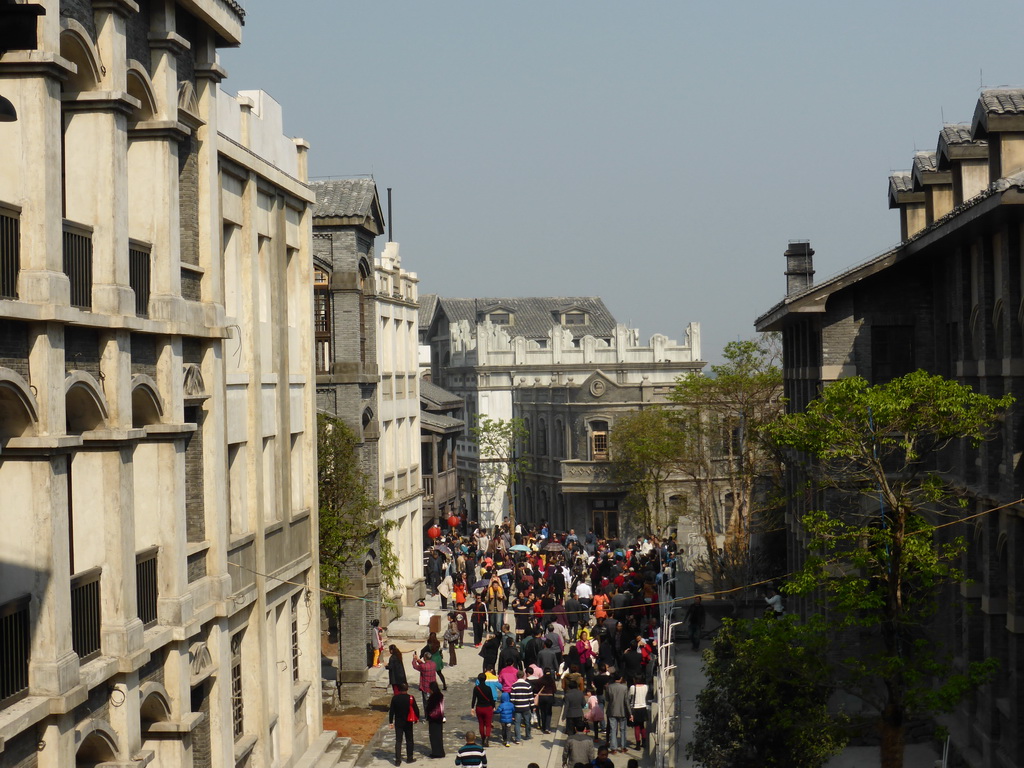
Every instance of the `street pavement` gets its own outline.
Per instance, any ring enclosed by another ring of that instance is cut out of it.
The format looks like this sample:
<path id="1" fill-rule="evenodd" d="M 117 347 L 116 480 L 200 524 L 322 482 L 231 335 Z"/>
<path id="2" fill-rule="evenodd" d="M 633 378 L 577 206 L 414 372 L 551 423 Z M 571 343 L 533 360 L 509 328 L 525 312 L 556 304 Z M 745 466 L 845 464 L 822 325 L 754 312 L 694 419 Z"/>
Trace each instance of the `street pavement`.
<path id="1" fill-rule="evenodd" d="M 448 687 L 445 703 L 447 721 L 445 725 L 444 742 L 446 757 L 442 759 L 429 759 L 429 739 L 425 719 L 414 727 L 414 757 L 418 768 L 453 766 L 457 750 L 465 744 L 465 732 L 470 730 L 478 734 L 477 720 L 470 708 L 473 684 L 481 668 L 481 662 L 476 649 L 468 645 L 458 651 L 458 665 L 454 667 L 446 666 L 443 671 Z M 560 700 L 554 709 L 552 721 L 558 727 L 548 736 L 535 729 L 530 740 L 504 747 L 501 738 L 501 727 L 496 718 L 487 754 L 488 768 L 526 768 L 531 763 L 535 763 L 541 768 L 560 768 L 565 735 Z M 383 768 L 394 765 L 395 734 L 385 722 L 355 764 L 361 768 Z M 418 676 L 408 661 L 412 656 L 404 650 L 422 647 L 422 643 L 410 642 L 399 644 L 405 658 L 411 694 L 419 696 L 417 688 Z M 628 754 L 621 754 L 611 757 L 615 768 L 626 768 L 628 758 L 640 759 L 641 768 L 648 768 L 652 762 L 650 757 L 632 749 Z M 406 765 L 403 746 L 402 764 Z"/>

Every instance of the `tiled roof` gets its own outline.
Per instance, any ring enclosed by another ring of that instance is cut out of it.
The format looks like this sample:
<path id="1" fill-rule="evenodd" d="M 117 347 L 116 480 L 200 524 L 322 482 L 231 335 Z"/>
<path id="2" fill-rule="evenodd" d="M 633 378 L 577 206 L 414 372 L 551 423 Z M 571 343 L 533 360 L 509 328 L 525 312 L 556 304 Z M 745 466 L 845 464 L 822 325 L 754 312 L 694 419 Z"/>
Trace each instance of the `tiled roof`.
<path id="1" fill-rule="evenodd" d="M 1024 114 L 1024 89 L 1018 88 L 1010 89 L 992 89 L 983 91 L 979 99 L 979 103 L 989 114 L 1019 115 Z"/>
<path id="2" fill-rule="evenodd" d="M 918 173 L 933 172 L 937 170 L 936 163 L 936 152 L 916 151 L 913 159 L 914 171 Z"/>
<path id="3" fill-rule="evenodd" d="M 433 321 L 439 302 L 439 297 L 435 294 L 420 294 L 419 297 L 418 323 L 420 328 L 426 328 Z"/>
<path id="4" fill-rule="evenodd" d="M 609 338 L 614 335 L 616 321 L 600 297 L 531 297 L 466 299 L 441 297 L 440 302 L 451 323 L 468 320 L 472 328 L 481 312 L 504 308 L 514 316 L 512 325 L 505 328 L 511 336 L 520 336 L 530 339 L 546 339 L 553 325 L 559 321 L 559 313 L 568 309 L 579 309 L 587 313 L 589 322 L 585 325 L 565 326 L 577 337 L 591 335 L 600 338 Z"/>
<path id="5" fill-rule="evenodd" d="M 225 4 L 236 14 L 243 23 L 245 18 L 246 12 L 240 3 L 236 2 L 236 0 L 225 0 Z"/>
<path id="6" fill-rule="evenodd" d="M 960 123 L 962 124 L 944 124 L 940 132 L 940 142 L 950 146 L 962 144 L 978 143 L 979 144 L 988 144 L 983 140 L 975 142 L 972 138 L 970 124 Z"/>
<path id="7" fill-rule="evenodd" d="M 890 194 L 913 191 L 912 173 L 908 171 L 898 171 L 891 174 L 889 178 L 889 186 Z"/>
<path id="8" fill-rule="evenodd" d="M 462 398 L 444 389 L 430 381 L 425 379 L 421 379 L 420 384 L 420 396 L 421 400 L 427 401 L 429 406 L 439 408 L 452 408 L 461 406 L 463 402 Z"/>
<path id="9" fill-rule="evenodd" d="M 322 181 L 313 181 L 310 185 L 316 195 L 316 201 L 313 211 L 313 217 L 365 218 L 372 214 L 376 193 L 376 187 L 373 179 L 362 178 Z"/>
<path id="10" fill-rule="evenodd" d="M 421 412 L 420 417 L 420 421 L 421 427 L 442 431 L 461 429 L 464 425 L 464 421 L 441 414 L 426 412 Z"/>

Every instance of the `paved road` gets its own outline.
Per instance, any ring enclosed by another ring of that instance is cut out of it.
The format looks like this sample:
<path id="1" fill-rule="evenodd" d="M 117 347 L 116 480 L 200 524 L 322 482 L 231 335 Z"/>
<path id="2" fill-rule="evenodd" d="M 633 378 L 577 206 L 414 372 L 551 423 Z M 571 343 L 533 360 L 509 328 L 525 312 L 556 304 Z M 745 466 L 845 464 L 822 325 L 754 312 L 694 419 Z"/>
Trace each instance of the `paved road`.
<path id="1" fill-rule="evenodd" d="M 429 741 L 426 723 L 422 722 L 415 727 L 414 740 L 414 755 L 418 768 L 429 768 L 454 765 L 455 752 L 465 743 L 464 735 L 467 730 L 478 731 L 477 719 L 469 708 L 475 676 L 480 670 L 480 661 L 474 648 L 467 647 L 459 652 L 459 666 L 445 668 L 444 672 L 448 685 L 445 704 L 447 720 L 444 739 L 446 758 L 434 760 L 429 758 Z M 501 745 L 500 724 L 495 723 L 490 746 L 487 751 L 488 768 L 527 768 L 528 764 L 535 763 L 541 768 L 557 768 L 561 766 L 562 749 L 565 737 L 564 726 L 560 721 L 561 707 L 559 701 L 553 713 L 553 722 L 558 723 L 558 729 L 549 735 L 543 735 L 535 728 L 531 739 L 506 748 Z M 394 734 L 385 722 L 356 764 L 361 768 L 383 768 L 394 765 Z M 625 768 L 628 757 L 642 757 L 636 751 L 627 755 L 618 755 L 612 760 L 617 768 Z M 415 688 L 419 676 L 410 668 L 407 675 L 411 686 Z"/>

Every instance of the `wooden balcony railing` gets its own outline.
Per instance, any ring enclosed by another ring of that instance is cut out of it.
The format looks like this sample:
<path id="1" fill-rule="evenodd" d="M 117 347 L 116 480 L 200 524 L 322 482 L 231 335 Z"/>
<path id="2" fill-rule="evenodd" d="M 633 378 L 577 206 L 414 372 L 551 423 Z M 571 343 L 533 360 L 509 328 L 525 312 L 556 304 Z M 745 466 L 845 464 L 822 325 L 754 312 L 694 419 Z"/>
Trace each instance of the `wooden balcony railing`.
<path id="1" fill-rule="evenodd" d="M 72 577 L 71 582 L 71 627 L 73 648 L 83 663 L 100 655 L 101 623 L 101 599 L 100 586 L 101 568 L 95 568 Z"/>
<path id="2" fill-rule="evenodd" d="M 92 228 L 87 226 L 64 220 L 63 227 L 63 271 L 68 276 L 71 285 L 70 304 L 75 307 L 91 310 L 92 306 L 93 262 Z"/>
<path id="3" fill-rule="evenodd" d="M 151 288 L 151 245 L 139 241 L 129 240 L 129 283 L 135 294 L 135 305 L 136 315 L 140 317 L 148 317 L 148 307 Z"/>
<path id="4" fill-rule="evenodd" d="M 18 275 L 20 268 L 20 210 L 0 203 L 0 299 L 16 299 Z"/>
<path id="5" fill-rule="evenodd" d="M 25 595 L 0 606 L 0 709 L 25 696 L 29 686 L 28 674 L 30 654 L 30 626 L 29 597 Z"/>
<path id="6" fill-rule="evenodd" d="M 156 624 L 157 618 L 157 603 L 159 595 L 157 564 L 158 548 L 154 547 L 137 553 L 136 558 L 136 577 L 137 607 L 138 617 L 147 628 Z"/>

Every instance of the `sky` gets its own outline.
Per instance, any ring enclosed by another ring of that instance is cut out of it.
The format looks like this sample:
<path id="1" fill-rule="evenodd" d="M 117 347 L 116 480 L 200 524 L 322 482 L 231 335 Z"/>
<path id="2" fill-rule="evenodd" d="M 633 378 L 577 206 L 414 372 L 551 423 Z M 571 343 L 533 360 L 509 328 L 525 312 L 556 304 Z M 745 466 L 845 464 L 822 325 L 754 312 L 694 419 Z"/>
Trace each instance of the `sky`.
<path id="1" fill-rule="evenodd" d="M 681 341 L 688 322 L 700 322 L 703 359 L 719 362 L 724 343 L 754 337 L 753 320 L 781 299 L 785 288 L 783 253 L 790 240 L 811 240 L 819 281 L 884 251 L 899 241 L 898 212 L 887 209 L 888 175 L 909 168 L 914 151 L 934 150 L 942 122 L 970 122 L 981 87 L 1024 86 L 1019 3 L 865 0 L 857 2 L 605 2 L 601 0 L 455 1 L 242 0 L 247 12 L 241 48 L 221 50 L 227 92 L 262 88 L 283 105 L 286 133 L 309 140 L 311 177 L 374 176 L 385 207 L 387 187 L 393 188 L 394 238 L 400 244 L 403 267 L 419 274 L 421 292 L 452 297 L 600 295 L 618 320 L 640 329 L 642 340 L 658 332 Z"/>

